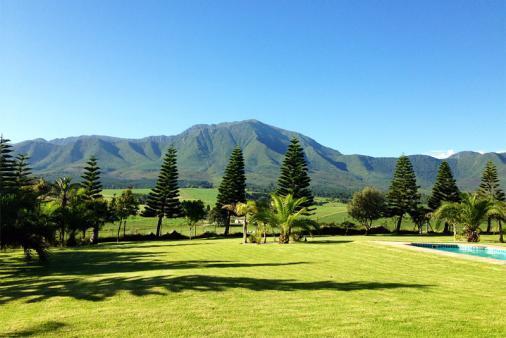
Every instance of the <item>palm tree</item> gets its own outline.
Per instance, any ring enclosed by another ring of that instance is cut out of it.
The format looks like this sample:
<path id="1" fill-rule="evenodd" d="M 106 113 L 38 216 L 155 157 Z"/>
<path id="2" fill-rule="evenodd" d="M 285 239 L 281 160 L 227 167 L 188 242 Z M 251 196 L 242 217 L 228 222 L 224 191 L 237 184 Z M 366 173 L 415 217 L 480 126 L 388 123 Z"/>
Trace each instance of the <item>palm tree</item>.
<path id="1" fill-rule="evenodd" d="M 58 202 L 60 209 L 60 215 L 58 223 L 60 230 L 60 243 L 62 247 L 64 244 L 65 229 L 66 223 L 65 219 L 67 218 L 67 207 L 72 196 L 72 192 L 76 190 L 77 186 L 76 184 L 72 184 L 72 177 L 61 177 L 56 179 L 53 188 L 53 195 Z"/>
<path id="2" fill-rule="evenodd" d="M 271 206 L 270 221 L 271 225 L 278 227 L 280 230 L 279 244 L 284 244 L 289 243 L 290 236 L 293 228 L 296 226 L 300 225 L 301 217 L 307 212 L 306 208 L 301 206 L 307 201 L 306 197 L 295 199 L 291 193 L 284 197 L 272 193 L 271 198 Z"/>
<path id="3" fill-rule="evenodd" d="M 222 209 L 225 209 L 233 214 L 238 217 L 244 217 L 243 230 L 243 244 L 247 243 L 247 235 L 248 215 L 255 215 L 258 211 L 255 201 L 250 200 L 245 203 L 240 202 L 233 204 L 224 205 Z"/>
<path id="4" fill-rule="evenodd" d="M 445 202 L 434 212 L 434 216 L 436 219 L 443 220 L 454 226 L 454 234 L 456 234 L 456 225 L 462 225 L 468 242 L 479 242 L 479 227 L 481 223 L 489 218 L 497 218 L 505 215 L 504 214 L 498 203 L 490 199 L 485 199 L 480 197 L 476 194 L 462 194 L 462 200 L 460 203 L 450 202 Z"/>
<path id="5" fill-rule="evenodd" d="M 255 230 L 256 237 L 255 239 L 257 244 L 263 243 L 267 243 L 267 229 L 268 231 L 271 216 L 270 201 L 260 200 L 255 203 L 256 207 L 256 211 L 252 215 L 249 221 L 256 225 L 256 232 Z"/>

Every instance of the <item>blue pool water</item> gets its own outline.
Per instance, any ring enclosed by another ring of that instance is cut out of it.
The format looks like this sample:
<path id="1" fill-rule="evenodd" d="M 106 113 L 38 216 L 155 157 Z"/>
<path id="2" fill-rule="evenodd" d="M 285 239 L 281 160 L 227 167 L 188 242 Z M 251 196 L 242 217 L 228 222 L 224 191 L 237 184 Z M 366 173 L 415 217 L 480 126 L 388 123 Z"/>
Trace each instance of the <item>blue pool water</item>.
<path id="1" fill-rule="evenodd" d="M 506 249 L 478 246 L 465 245 L 451 244 L 435 244 L 415 243 L 410 244 L 413 246 L 428 248 L 441 251 L 450 252 L 469 255 L 482 257 L 495 259 L 500 260 L 506 260 Z"/>

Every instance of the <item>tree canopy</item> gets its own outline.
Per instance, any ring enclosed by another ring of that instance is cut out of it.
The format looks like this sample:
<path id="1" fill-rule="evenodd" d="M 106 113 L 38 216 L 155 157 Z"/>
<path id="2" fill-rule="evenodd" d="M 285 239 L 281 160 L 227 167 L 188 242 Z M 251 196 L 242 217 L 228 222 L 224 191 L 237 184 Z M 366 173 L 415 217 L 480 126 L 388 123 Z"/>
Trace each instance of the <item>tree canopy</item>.
<path id="1" fill-rule="evenodd" d="M 496 166 L 492 161 L 488 161 L 482 175 L 480 186 L 477 193 L 481 196 L 490 198 L 494 199 L 498 201 L 506 201 L 506 196 L 503 190 L 501 189 Z"/>
<path id="2" fill-rule="evenodd" d="M 353 195 L 352 200 L 348 203 L 347 208 L 348 214 L 362 224 L 366 230 L 365 232 L 366 236 L 372 227 L 372 222 L 382 217 L 385 209 L 385 198 L 383 194 L 375 188 L 370 187 L 366 187 L 361 191 L 357 192 Z"/>
<path id="3" fill-rule="evenodd" d="M 447 161 L 443 161 L 440 165 L 435 183 L 432 190 L 432 193 L 429 199 L 428 204 L 431 210 L 436 210 L 440 206 L 442 202 L 460 202 L 460 192 L 457 186 L 450 167 Z"/>
<path id="4" fill-rule="evenodd" d="M 155 187 L 151 191 L 148 196 L 145 209 L 143 215 L 147 217 L 158 217 L 156 233 L 157 237 L 161 235 L 161 229 L 163 217 L 172 218 L 178 217 L 182 215 L 181 205 L 179 199 L 178 173 L 177 162 L 177 152 L 175 148 L 171 146 L 167 151 L 163 162 L 160 171 Z"/>
<path id="5" fill-rule="evenodd" d="M 102 197 L 102 185 L 100 179 L 101 170 L 98 166 L 96 157 L 92 156 L 88 161 L 84 168 L 84 172 L 82 176 L 82 180 L 81 187 L 85 189 L 86 196 L 91 199 L 97 199 Z"/>
<path id="6" fill-rule="evenodd" d="M 218 193 L 215 208 L 221 212 L 227 213 L 227 220 L 225 226 L 225 235 L 228 235 L 230 220 L 230 212 L 224 209 L 223 206 L 227 205 L 236 204 L 240 202 L 246 202 L 246 181 L 244 160 L 241 148 L 238 145 L 233 151 L 227 166 L 221 183 L 218 189 Z"/>
<path id="7" fill-rule="evenodd" d="M 303 149 L 298 139 L 296 137 L 292 138 L 285 155 L 280 171 L 280 175 L 278 179 L 278 186 L 276 192 L 277 195 L 282 196 L 292 195 L 294 199 L 305 198 L 305 201 L 298 207 L 302 208 L 306 208 L 306 214 L 311 212 L 315 209 L 310 207 L 314 205 L 314 197 L 310 188 L 311 180 L 308 173 L 308 168 Z"/>
<path id="8" fill-rule="evenodd" d="M 396 228 L 396 232 L 399 232 L 401 227 L 402 221 L 404 214 L 412 212 L 416 210 L 420 202 L 420 194 L 417 192 L 419 187 L 416 182 L 416 176 L 411 163 L 408 157 L 403 155 L 398 159 L 391 184 L 388 192 L 386 196 L 388 212 L 390 216 L 394 216 L 398 217 Z"/>

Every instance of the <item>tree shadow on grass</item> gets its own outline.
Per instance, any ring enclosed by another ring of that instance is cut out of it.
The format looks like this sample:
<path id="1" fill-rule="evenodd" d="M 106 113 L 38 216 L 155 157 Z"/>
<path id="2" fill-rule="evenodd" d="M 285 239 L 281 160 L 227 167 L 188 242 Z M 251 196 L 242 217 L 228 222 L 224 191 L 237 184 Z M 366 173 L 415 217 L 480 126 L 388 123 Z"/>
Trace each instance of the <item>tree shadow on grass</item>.
<path id="1" fill-rule="evenodd" d="M 349 240 L 310 240 L 306 242 L 303 242 L 301 243 L 305 245 L 310 244 L 343 244 L 352 243 L 355 241 Z"/>
<path id="2" fill-rule="evenodd" d="M 95 250 L 67 250 L 54 252 L 49 263 L 44 265 L 36 264 L 28 264 L 20 259 L 8 259 L 0 267 L 0 289 L 3 283 L 1 281 L 10 278 L 17 280 L 24 278 L 31 278 L 53 276 L 98 276 L 103 274 L 137 272 L 156 270 L 178 270 L 191 269 L 269 267 L 311 264 L 307 262 L 289 262 L 247 263 L 222 260 L 195 260 L 173 261 L 167 259 L 167 252 L 160 252 Z"/>
<path id="3" fill-rule="evenodd" d="M 55 321 L 49 321 L 44 323 L 33 326 L 30 328 L 7 333 L 5 334 L 0 333 L 0 337 L 23 337 L 36 336 L 47 333 L 54 333 L 66 325 L 63 323 Z"/>
<path id="4" fill-rule="evenodd" d="M 155 244 L 158 242 L 150 241 L 128 241 L 124 242 L 106 242 L 102 243 L 95 248 L 102 249 L 106 247 L 109 248 L 116 248 L 114 247 L 122 248 L 126 247 L 147 248 L 166 248 L 188 246 L 192 246 L 199 245 L 197 246 L 210 245 L 214 245 L 218 243 L 209 242 L 183 243 L 179 243 L 176 241 L 166 241 L 165 244 Z M 84 248 L 93 248 L 92 246 Z"/>
<path id="5" fill-rule="evenodd" d="M 74 299 L 92 301 L 101 301 L 114 296 L 119 292 L 127 292 L 136 296 L 163 295 L 185 291 L 208 292 L 222 292 L 233 289 L 242 289 L 254 291 L 278 291 L 282 292 L 299 291 L 314 291 L 323 290 L 348 292 L 363 290 L 377 290 L 405 288 L 425 288 L 431 286 L 421 284 L 389 283 L 357 281 L 343 282 L 326 281 L 304 282 L 291 279 L 270 279 L 243 277 L 234 277 L 200 275 L 139 277 L 119 277 L 105 278 L 92 281 L 88 280 L 63 278 L 58 277 L 48 279 L 13 281 L 0 285 L 0 305 L 16 300 L 23 300 L 28 303 L 38 302 L 55 297 L 69 297 Z"/>
<path id="6" fill-rule="evenodd" d="M 322 281 L 303 282 L 291 279 L 269 279 L 231 276 L 233 277 L 211 275 L 215 269 L 278 267 L 311 264 L 307 262 L 263 262 L 248 263 L 220 260 L 198 260 L 172 261 L 168 258 L 173 254 L 165 252 L 155 252 L 94 249 L 90 250 L 67 250 L 54 252 L 49 265 L 28 265 L 20 259 L 10 256 L 0 261 L 0 273 L 0 305 L 13 301 L 37 302 L 56 297 L 67 297 L 75 299 L 91 301 L 101 301 L 114 296 L 120 292 L 126 292 L 136 296 L 159 295 L 181 292 L 186 290 L 202 292 L 222 292 L 232 289 L 244 289 L 254 291 L 310 291 L 321 290 L 344 291 L 373 290 L 403 288 L 424 288 L 430 285 L 355 281 L 346 282 Z M 145 271 L 157 271 L 155 276 L 147 277 L 139 277 Z M 117 274 L 134 272 L 136 276 L 122 276 Z M 177 276 L 171 276 L 174 270 L 183 271 Z"/>

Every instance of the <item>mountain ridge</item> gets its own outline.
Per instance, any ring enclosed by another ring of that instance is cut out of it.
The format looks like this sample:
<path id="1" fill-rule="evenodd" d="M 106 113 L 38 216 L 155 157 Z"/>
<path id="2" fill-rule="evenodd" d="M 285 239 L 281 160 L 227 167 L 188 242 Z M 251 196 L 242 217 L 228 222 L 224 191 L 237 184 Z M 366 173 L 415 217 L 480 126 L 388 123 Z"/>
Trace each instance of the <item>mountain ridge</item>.
<path id="1" fill-rule="evenodd" d="M 246 120 L 213 124 L 197 124 L 176 135 L 169 136 L 165 135 L 151 136 L 136 139 L 96 135 L 84 135 L 50 140 L 38 139 L 24 141 L 14 144 L 14 148 L 17 153 L 27 153 L 30 157 L 34 173 L 50 178 L 65 175 L 79 177 L 85 162 L 92 155 L 96 155 L 103 170 L 104 183 L 109 186 L 131 184 L 138 186 L 150 186 L 155 179 L 165 151 L 170 145 L 174 145 L 178 151 L 178 161 L 181 179 L 190 184 L 203 185 L 218 184 L 232 149 L 238 144 L 243 149 L 246 165 L 246 170 L 249 184 L 264 187 L 275 184 L 283 156 L 291 137 L 298 137 L 306 154 L 314 189 L 326 191 L 351 191 L 367 185 L 373 185 L 385 190 L 388 185 L 397 160 L 393 157 L 378 157 L 356 154 L 346 155 L 334 149 L 322 145 L 312 138 L 296 132 L 269 125 L 257 120 Z M 482 154 L 469 151 L 464 151 L 454 154 L 446 159 L 450 164 L 460 187 L 464 190 L 472 190 L 476 188 L 486 161 L 491 160 L 496 163 L 503 186 L 505 182 L 506 170 L 506 153 L 488 153 Z M 409 155 L 417 174 L 419 184 L 425 189 L 430 189 L 437 173 L 437 168 L 442 160 L 428 155 Z"/>

